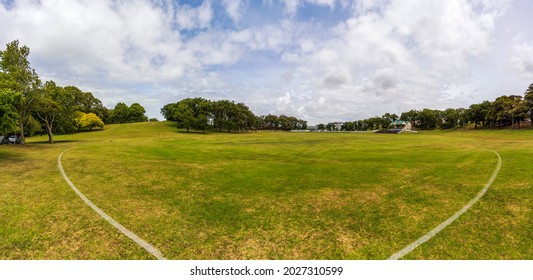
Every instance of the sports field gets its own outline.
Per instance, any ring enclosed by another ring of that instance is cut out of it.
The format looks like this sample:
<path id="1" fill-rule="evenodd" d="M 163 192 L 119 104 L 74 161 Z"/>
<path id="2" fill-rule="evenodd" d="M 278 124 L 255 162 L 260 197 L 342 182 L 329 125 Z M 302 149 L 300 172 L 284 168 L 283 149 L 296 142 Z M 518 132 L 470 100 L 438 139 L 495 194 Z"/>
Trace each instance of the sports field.
<path id="1" fill-rule="evenodd" d="M 57 143 L 49 146 L 44 137 L 28 138 L 28 146 L 0 145 L 0 259 L 150 259 L 154 257 L 109 224 L 83 202 L 65 181 L 59 171 L 57 161 L 60 153 L 70 148 L 62 157 L 62 164 L 69 178 L 86 197 L 118 222 L 157 248 L 167 259 L 385 259 L 427 233 L 463 207 L 484 187 L 497 165 L 497 152 L 502 158 L 502 169 L 486 194 L 467 212 L 433 238 L 406 255 L 403 259 L 533 259 L 533 130 L 467 131 L 438 131 L 413 134 L 385 135 L 361 133 L 253 133 L 239 134 L 178 132 L 171 122 L 107 125 L 105 130 L 56 137 Z"/>

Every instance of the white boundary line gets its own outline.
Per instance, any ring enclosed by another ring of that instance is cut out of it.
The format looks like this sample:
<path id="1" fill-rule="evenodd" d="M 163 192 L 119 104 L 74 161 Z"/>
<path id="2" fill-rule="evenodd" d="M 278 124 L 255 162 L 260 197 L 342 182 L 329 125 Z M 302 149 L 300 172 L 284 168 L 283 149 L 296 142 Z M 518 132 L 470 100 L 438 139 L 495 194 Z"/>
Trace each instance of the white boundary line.
<path id="1" fill-rule="evenodd" d="M 70 180 L 67 175 L 63 168 L 61 163 L 61 159 L 62 155 L 70 149 L 67 149 L 60 154 L 58 158 L 58 165 L 59 169 L 62 174 L 64 179 L 68 184 L 81 199 L 96 212 L 104 219 L 113 226 L 151 254 L 156 258 L 160 260 L 165 260 L 161 252 L 152 245 L 147 242 L 123 226 L 99 208 L 80 192 Z"/>
<path id="2" fill-rule="evenodd" d="M 463 214 L 485 194 L 496 178 L 499 172 L 502 165 L 502 160 L 500 156 L 496 151 L 490 150 L 498 156 L 498 163 L 489 180 L 481 191 L 467 204 L 460 210 L 453 215 L 445 221 L 423 236 L 403 249 L 395 253 L 388 258 L 388 260 L 397 260 L 401 258 L 413 250 L 420 245 L 427 241 L 453 222 L 460 216 Z"/>

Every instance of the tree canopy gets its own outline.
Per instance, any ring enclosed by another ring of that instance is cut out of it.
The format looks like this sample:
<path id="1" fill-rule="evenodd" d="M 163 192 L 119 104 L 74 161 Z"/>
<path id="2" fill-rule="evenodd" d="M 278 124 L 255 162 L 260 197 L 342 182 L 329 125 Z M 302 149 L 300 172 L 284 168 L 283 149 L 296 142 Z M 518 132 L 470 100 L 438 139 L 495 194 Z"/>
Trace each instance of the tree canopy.
<path id="1" fill-rule="evenodd" d="M 24 127 L 26 123 L 31 122 L 31 108 L 36 98 L 36 90 L 40 87 L 41 83 L 34 69 L 30 67 L 28 59 L 30 49 L 26 46 L 19 47 L 19 41 L 15 40 L 7 44 L 5 51 L 0 51 L 0 87 L 4 93 L 12 95 L 11 105 L 15 110 L 17 114 L 9 116 L 16 118 L 18 129 L 17 129 L 21 136 L 21 144 L 25 143 Z M 12 123 L 11 119 L 7 122 Z"/>
<path id="2" fill-rule="evenodd" d="M 95 127 L 103 128 L 104 127 L 104 123 L 103 122 L 96 114 L 92 113 L 84 114 L 86 113 L 81 113 L 77 119 L 79 125 L 79 129 L 87 128 L 90 130 Z"/>
<path id="3" fill-rule="evenodd" d="M 144 122 L 148 121 L 148 117 L 145 114 L 145 109 L 138 103 L 134 103 L 130 106 L 129 106 L 122 102 L 118 102 L 114 109 L 109 111 L 110 117 L 110 122 L 116 124 L 125 123 Z"/>
<path id="4" fill-rule="evenodd" d="M 249 108 L 245 104 L 227 100 L 212 101 L 202 98 L 187 98 L 175 103 L 166 104 L 161 110 L 162 115 L 168 120 L 177 122 L 177 127 L 186 129 L 189 133 L 190 129 L 206 132 L 204 131 L 208 129 L 218 131 L 234 132 L 261 129 L 290 130 L 293 129 L 305 129 L 307 125 L 306 121 L 290 116 L 282 115 L 278 117 L 274 115 L 261 116 L 259 117 L 253 114 Z"/>

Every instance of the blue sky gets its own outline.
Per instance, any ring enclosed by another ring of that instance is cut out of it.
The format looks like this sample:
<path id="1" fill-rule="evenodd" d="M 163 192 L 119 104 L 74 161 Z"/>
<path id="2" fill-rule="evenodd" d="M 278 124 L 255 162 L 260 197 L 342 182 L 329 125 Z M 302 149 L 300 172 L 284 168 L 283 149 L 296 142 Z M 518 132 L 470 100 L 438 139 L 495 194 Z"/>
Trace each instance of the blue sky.
<path id="1" fill-rule="evenodd" d="M 440 109 L 464 107 L 505 94 L 522 94 L 533 81 L 533 33 L 529 30 L 533 23 L 530 13 L 533 9 L 533 2 L 525 0 L 441 0 L 437 1 L 417 0 L 274 0 L 104 1 L 29 1 L 2 1 L 0 7 L 0 43 L 4 45 L 17 38 L 31 49 L 30 62 L 43 80 L 53 80 L 60 85 L 74 85 L 91 92 L 111 108 L 118 102 L 138 102 L 146 108 L 148 116 L 161 118 L 159 111 L 164 104 L 198 96 L 214 100 L 227 99 L 245 103 L 257 114 L 287 114 L 306 119 L 311 123 L 358 120 L 390 112 L 398 114 L 411 109 L 433 108 Z"/>

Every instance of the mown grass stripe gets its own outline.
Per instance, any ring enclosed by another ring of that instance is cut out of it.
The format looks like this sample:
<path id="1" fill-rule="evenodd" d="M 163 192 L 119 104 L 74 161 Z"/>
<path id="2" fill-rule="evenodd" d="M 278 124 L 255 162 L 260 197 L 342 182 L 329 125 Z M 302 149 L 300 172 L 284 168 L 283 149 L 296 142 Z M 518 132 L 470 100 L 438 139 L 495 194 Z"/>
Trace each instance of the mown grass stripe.
<path id="1" fill-rule="evenodd" d="M 68 184 L 81 199 L 96 212 L 104 219 L 113 226 L 132 240 L 151 254 L 156 258 L 160 260 L 165 260 L 161 252 L 153 246 L 119 223 L 107 214 L 93 203 L 78 190 L 68 177 L 66 173 L 63 168 L 61 161 L 62 155 L 70 149 L 67 149 L 60 154 L 58 158 L 58 166 L 61 173 L 64 179 Z"/>
<path id="2" fill-rule="evenodd" d="M 470 208 L 485 194 L 496 178 L 500 170 L 502 165 L 502 161 L 500 155 L 496 151 L 490 150 L 492 152 L 496 154 L 498 158 L 498 163 L 489 180 L 481 191 L 468 203 L 464 207 L 449 218 L 445 221 L 423 236 L 403 249 L 395 253 L 388 258 L 388 260 L 397 260 L 401 258 L 412 251 L 416 248 L 430 239 L 437 234 L 442 230 L 453 222 Z"/>

